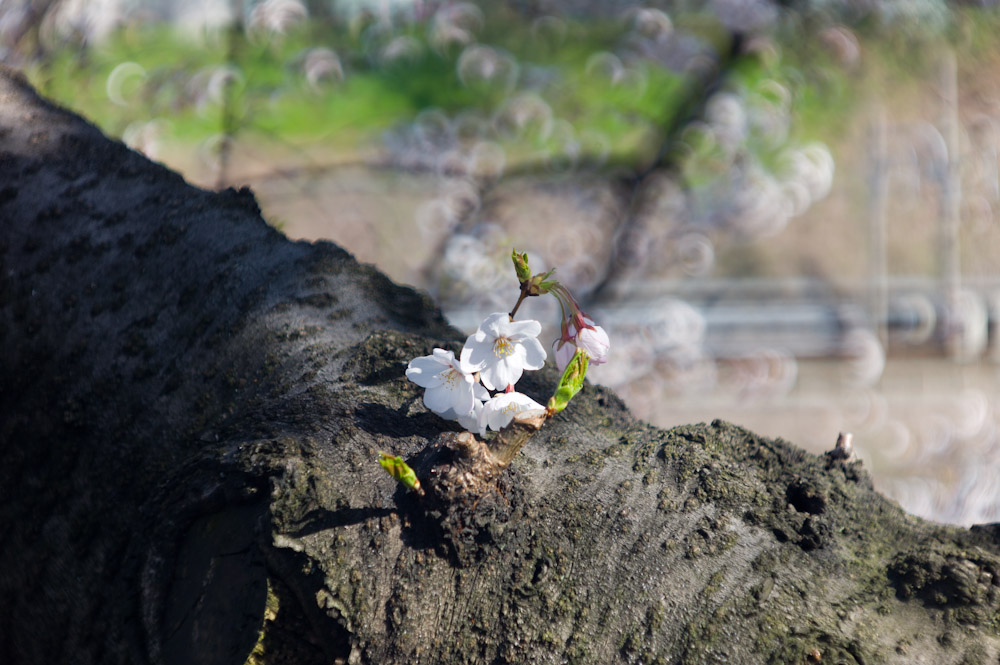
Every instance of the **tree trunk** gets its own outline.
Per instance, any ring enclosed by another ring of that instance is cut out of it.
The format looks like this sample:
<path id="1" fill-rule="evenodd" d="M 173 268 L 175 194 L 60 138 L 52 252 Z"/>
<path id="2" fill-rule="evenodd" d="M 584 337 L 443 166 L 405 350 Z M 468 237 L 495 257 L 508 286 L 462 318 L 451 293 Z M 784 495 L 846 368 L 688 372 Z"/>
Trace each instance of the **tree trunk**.
<path id="1" fill-rule="evenodd" d="M 420 389 L 404 378 L 405 362 L 438 346 L 458 350 L 462 339 L 423 296 L 386 278 L 330 243 L 293 243 L 265 224 L 249 191 L 205 192 L 100 134 L 92 125 L 40 99 L 15 73 L 0 72 L 0 475 L 3 545 L 0 549 L 0 658 L 6 663 L 287 663 L 995 663 L 1000 653 L 1000 557 L 997 528 L 957 529 L 916 520 L 873 491 L 865 471 L 839 451 L 820 458 L 722 422 L 660 430 L 634 420 L 613 393 L 591 385 L 532 437 L 511 466 L 495 474 L 463 470 L 470 461 L 451 424 L 424 410 Z M 394 483 L 377 464 L 377 450 L 405 456 L 426 488 L 422 496 Z M 558 378 L 551 367 L 525 378 L 518 386 L 541 402 Z"/>

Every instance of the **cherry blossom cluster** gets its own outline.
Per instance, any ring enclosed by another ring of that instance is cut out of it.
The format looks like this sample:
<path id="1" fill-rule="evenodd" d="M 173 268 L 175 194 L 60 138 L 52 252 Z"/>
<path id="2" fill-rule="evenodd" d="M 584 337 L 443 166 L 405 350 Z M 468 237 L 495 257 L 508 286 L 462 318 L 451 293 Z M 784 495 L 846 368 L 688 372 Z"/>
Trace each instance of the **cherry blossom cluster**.
<path id="1" fill-rule="evenodd" d="M 552 272 L 531 276 L 527 268 L 527 257 L 514 252 L 513 258 L 521 285 L 521 296 L 511 313 L 499 312 L 490 314 L 469 337 L 457 359 L 453 351 L 437 348 L 429 355 L 410 360 L 406 372 L 407 378 L 425 389 L 423 400 L 427 408 L 444 418 L 455 420 L 463 427 L 484 437 L 488 430 L 500 431 L 510 423 L 516 414 L 526 412 L 554 414 L 553 402 L 547 407 L 516 391 L 515 386 L 525 370 L 537 370 L 544 366 L 548 354 L 537 338 L 543 328 L 537 320 L 514 321 L 514 315 L 525 297 L 551 293 L 559 300 L 562 311 L 561 334 L 552 347 L 557 367 L 563 372 L 579 350 L 591 363 L 605 363 L 610 344 L 607 333 L 583 312 L 566 289 L 551 277 Z M 562 402 L 555 410 L 560 410 L 566 405 Z"/>

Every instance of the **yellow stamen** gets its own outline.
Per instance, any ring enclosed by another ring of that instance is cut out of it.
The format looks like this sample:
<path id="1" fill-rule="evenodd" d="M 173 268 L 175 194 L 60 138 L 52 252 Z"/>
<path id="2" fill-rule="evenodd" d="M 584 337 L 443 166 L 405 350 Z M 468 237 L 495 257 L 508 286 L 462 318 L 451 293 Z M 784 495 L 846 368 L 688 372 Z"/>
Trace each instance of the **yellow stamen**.
<path id="1" fill-rule="evenodd" d="M 498 337 L 494 343 L 494 353 L 496 357 L 502 359 L 514 353 L 514 345 L 507 337 Z"/>
<path id="2" fill-rule="evenodd" d="M 460 373 L 453 368 L 451 368 L 439 374 L 449 390 L 454 390 L 459 384 L 461 377 Z"/>

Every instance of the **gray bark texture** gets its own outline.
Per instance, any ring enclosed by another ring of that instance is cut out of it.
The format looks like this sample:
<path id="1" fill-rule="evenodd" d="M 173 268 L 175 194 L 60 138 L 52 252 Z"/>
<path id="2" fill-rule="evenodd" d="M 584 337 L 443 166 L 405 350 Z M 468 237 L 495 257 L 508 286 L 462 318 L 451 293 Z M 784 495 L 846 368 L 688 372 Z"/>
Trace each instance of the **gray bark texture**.
<path id="1" fill-rule="evenodd" d="M 987 526 L 967 530 L 921 522 L 875 492 L 859 463 L 830 454 L 818 457 L 723 422 L 660 430 L 633 419 L 614 393 L 588 384 L 563 413 L 544 424 L 507 469 L 480 464 L 484 452 L 459 443 L 458 429 L 424 409 L 420 388 L 404 379 L 405 362 L 438 346 L 459 350 L 462 339 L 425 297 L 388 279 L 332 244 L 292 242 L 264 223 L 249 191 L 205 192 L 113 141 L 83 120 L 39 98 L 18 75 L 0 71 L 0 582 L 0 662 L 17 664 L 468 663 L 876 663 L 981 664 L 1000 659 L 1000 529 Z M 416 469 L 425 493 L 409 492 L 389 478 L 375 461 L 379 450 L 401 455 Z M 526 377 L 518 387 L 542 402 L 559 378 L 551 367 Z"/>

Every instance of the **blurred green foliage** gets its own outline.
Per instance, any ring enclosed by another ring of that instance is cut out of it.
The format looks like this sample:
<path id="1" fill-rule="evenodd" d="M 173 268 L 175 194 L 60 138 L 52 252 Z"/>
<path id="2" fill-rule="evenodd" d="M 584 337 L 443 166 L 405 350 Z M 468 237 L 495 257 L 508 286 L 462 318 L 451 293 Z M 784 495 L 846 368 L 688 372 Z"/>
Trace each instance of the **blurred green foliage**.
<path id="1" fill-rule="evenodd" d="M 279 38 L 261 39 L 239 36 L 235 50 L 224 32 L 208 39 L 191 37 L 168 25 L 136 25 L 119 31 L 86 52 L 70 45 L 31 66 L 26 73 L 43 93 L 94 120 L 105 132 L 120 136 L 131 122 L 161 118 L 169 120 L 168 139 L 197 142 L 221 131 L 222 95 L 192 89 L 192 77 L 219 67 L 234 66 L 238 71 L 228 101 L 239 115 L 239 130 L 280 136 L 288 140 L 322 140 L 353 146 L 431 107 L 452 114 L 472 108 L 491 115 L 505 100 L 505 89 L 477 89 L 463 85 L 456 72 L 457 52 L 436 53 L 420 30 L 411 29 L 413 38 L 423 43 L 417 55 L 390 62 L 374 62 L 365 53 L 358 36 L 341 27 L 316 21 Z M 521 45 L 523 53 L 511 51 L 517 60 L 530 59 L 532 66 L 548 70 L 558 85 L 550 86 L 545 97 L 556 116 L 606 135 L 618 153 L 633 154 L 644 147 L 650 131 L 662 124 L 679 89 L 680 76 L 661 68 L 647 67 L 643 89 L 610 86 L 608 81 L 587 73 L 587 58 L 608 41 L 606 30 L 578 25 L 572 43 L 549 52 L 530 40 L 516 40 L 517 32 L 489 21 L 485 42 L 493 34 L 512 49 Z M 301 68 L 304 53 L 318 45 L 336 51 L 343 64 L 345 78 L 310 87 Z M 125 105 L 113 103 L 108 94 L 108 78 L 116 67 L 129 61 L 142 67 L 146 76 L 127 78 L 121 92 Z"/>
<path id="2" fill-rule="evenodd" d="M 164 140 L 196 143 L 223 131 L 224 113 L 235 114 L 235 128 L 242 134 L 258 133 L 291 142 L 321 141 L 348 149 L 360 146 L 401 122 L 412 121 L 420 112 L 434 107 L 451 116 L 471 109 L 491 118 L 514 93 L 508 85 L 464 85 L 456 70 L 461 48 L 434 48 L 426 25 L 405 25 L 394 31 L 392 38 L 406 37 L 420 48 L 390 61 L 377 57 L 364 30 L 314 19 L 283 35 L 262 36 L 223 32 L 189 35 L 168 24 L 133 24 L 85 50 L 70 44 L 28 67 L 27 75 L 43 93 L 92 119 L 108 134 L 120 136 L 132 122 L 166 119 Z M 622 38 L 622 22 L 608 20 L 566 21 L 561 32 L 550 39 L 536 39 L 526 18 L 499 9 L 490 13 L 477 34 L 477 43 L 487 44 L 516 62 L 522 78 L 526 71 L 543 80 L 544 98 L 554 118 L 568 121 L 585 147 L 588 135 L 600 136 L 610 162 L 645 163 L 655 154 L 662 132 L 689 91 L 684 75 L 649 61 L 631 66 L 633 77 L 624 83 L 609 78 L 592 65 L 595 53 L 612 53 Z M 330 49 L 339 57 L 344 75 L 311 86 L 304 73 L 303 58 L 315 47 Z M 510 163 L 529 156 L 560 138 L 522 132 L 504 139 Z M 108 90 L 109 75 L 123 63 L 136 63 L 146 75 L 124 78 L 116 104 Z M 701 18 L 684 27 L 709 43 L 725 47 L 719 25 Z M 223 66 L 235 71 L 225 92 L 205 90 L 206 81 Z M 765 75 L 751 67 L 746 77 Z"/>
<path id="3" fill-rule="evenodd" d="M 334 21 L 313 19 L 300 23 L 284 34 L 260 35 L 236 29 L 190 35 L 169 24 L 133 23 L 85 50 L 70 43 L 31 65 L 25 73 L 44 94 L 88 116 L 109 134 L 121 136 L 131 123 L 161 119 L 166 142 L 197 143 L 225 131 L 279 138 L 292 144 L 317 142 L 349 152 L 361 148 L 398 124 L 409 122 L 428 109 L 439 109 L 450 118 L 467 110 L 492 118 L 521 87 L 463 82 L 457 71 L 463 45 L 435 45 L 431 22 L 400 24 L 388 34 Z M 700 83 L 651 59 L 628 62 L 630 78 L 616 81 L 594 66 L 595 54 L 614 54 L 622 44 L 624 28 L 620 20 L 593 18 L 564 19 L 552 34 L 540 35 L 529 18 L 500 6 L 487 10 L 475 39 L 516 64 L 518 78 L 534 77 L 553 118 L 567 122 L 582 153 L 604 150 L 607 163 L 640 166 L 653 159 L 668 127 Z M 749 100 L 749 106 L 781 106 L 792 118 L 785 139 L 798 143 L 834 139 L 846 127 L 853 105 L 863 98 L 863 77 L 845 66 L 817 41 L 815 29 L 803 40 L 799 21 L 789 20 L 769 37 L 773 49 L 745 53 L 728 63 L 723 88 Z M 933 62 L 926 48 L 927 33 L 873 27 L 865 44 L 866 68 L 874 61 L 897 85 Z M 956 9 L 946 37 L 976 58 L 992 51 L 1000 19 L 994 13 Z M 695 12 L 673 16 L 675 28 L 703 42 L 721 58 L 730 36 L 711 16 Z M 695 132 L 689 137 L 685 176 L 695 184 L 717 172 L 720 146 L 703 142 Z M 564 135 L 525 131 L 502 137 L 509 165 L 553 147 Z M 303 65 L 311 50 L 319 48 L 335 52 L 342 74 L 309 82 Z M 768 168 L 776 168 L 784 143 L 751 131 L 742 147 Z M 404 38 L 412 48 L 396 58 L 383 58 L 378 51 L 388 40 Z M 109 77 L 122 63 L 135 63 L 131 71 L 145 74 L 122 77 L 120 89 L 109 92 Z M 587 142 L 599 136 L 600 150 Z"/>

